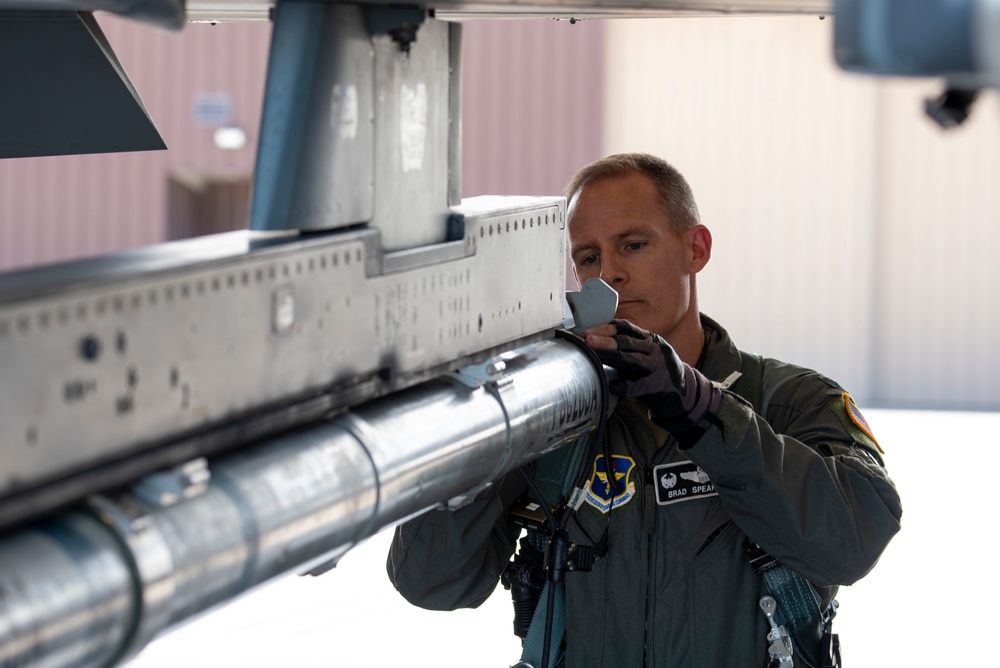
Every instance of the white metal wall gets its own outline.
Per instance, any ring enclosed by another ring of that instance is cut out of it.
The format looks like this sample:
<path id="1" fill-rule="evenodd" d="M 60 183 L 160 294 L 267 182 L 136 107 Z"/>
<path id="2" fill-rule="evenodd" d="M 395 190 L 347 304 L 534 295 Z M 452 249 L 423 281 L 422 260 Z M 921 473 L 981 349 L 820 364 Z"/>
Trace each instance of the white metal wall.
<path id="1" fill-rule="evenodd" d="M 720 319 L 742 347 L 819 369 L 843 383 L 863 404 L 1000 407 L 1000 364 L 992 353 L 1000 337 L 1000 316 L 990 303 L 1000 270 L 990 257 L 997 250 L 997 152 L 1000 112 L 992 98 L 975 110 L 975 118 L 953 135 L 944 135 L 921 116 L 922 97 L 935 91 L 935 85 L 878 81 L 839 72 L 831 60 L 831 19 L 781 17 L 608 22 L 604 152 L 642 150 L 662 155 L 687 175 L 715 241 L 712 261 L 698 279 L 702 310 Z"/>
<path id="2" fill-rule="evenodd" d="M 981 100 L 967 124 L 952 133 L 943 134 L 917 111 L 923 98 L 938 94 L 937 86 L 928 82 L 895 82 L 882 90 L 879 120 L 882 153 L 879 182 L 880 263 L 877 287 L 877 373 L 876 397 L 904 405 L 1000 407 L 1000 302 L 997 295 L 1000 284 L 1000 189 L 1000 105 L 995 93 Z"/>

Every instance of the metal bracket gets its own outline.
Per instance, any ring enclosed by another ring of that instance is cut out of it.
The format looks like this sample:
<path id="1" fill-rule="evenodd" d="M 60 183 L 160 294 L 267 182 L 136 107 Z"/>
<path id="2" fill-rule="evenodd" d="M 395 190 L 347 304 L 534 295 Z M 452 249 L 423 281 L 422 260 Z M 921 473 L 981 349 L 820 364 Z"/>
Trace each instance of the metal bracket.
<path id="1" fill-rule="evenodd" d="M 132 489 L 133 494 L 143 502 L 157 508 L 169 507 L 185 499 L 193 498 L 204 492 L 211 478 L 206 458 L 198 458 L 166 471 L 152 473 L 139 480 Z"/>
<path id="2" fill-rule="evenodd" d="M 588 328 L 609 323 L 614 317 L 618 303 L 618 293 L 600 278 L 591 278 L 586 281 L 580 292 L 566 292 L 566 299 L 570 313 L 566 317 L 564 321 L 564 327 L 575 333 L 580 334 Z"/>
<path id="3" fill-rule="evenodd" d="M 512 383 L 513 379 L 507 375 L 507 360 L 517 356 L 513 353 L 504 353 L 477 364 L 468 365 L 455 371 L 453 375 L 454 379 L 463 385 L 472 389 L 477 389 L 488 384 L 496 388 L 493 392 L 497 399 L 502 404 L 499 388 Z M 449 499 L 441 506 L 449 510 L 455 510 L 468 504 L 481 493 L 493 485 L 493 479 L 489 480 L 463 493 Z M 510 456 L 510 426 L 509 421 L 507 425 L 508 435 L 507 451 L 504 456 L 504 460 Z"/>
<path id="4" fill-rule="evenodd" d="M 474 389 L 478 388 L 487 383 L 505 384 L 511 380 L 506 376 L 506 362 L 504 354 L 479 363 L 468 365 L 460 368 L 453 373 L 454 378 L 467 387 Z"/>
<path id="5" fill-rule="evenodd" d="M 454 496 L 443 503 L 441 507 L 451 511 L 461 508 L 470 503 L 483 492 L 493 486 L 493 481 L 488 481 L 464 493 Z"/>

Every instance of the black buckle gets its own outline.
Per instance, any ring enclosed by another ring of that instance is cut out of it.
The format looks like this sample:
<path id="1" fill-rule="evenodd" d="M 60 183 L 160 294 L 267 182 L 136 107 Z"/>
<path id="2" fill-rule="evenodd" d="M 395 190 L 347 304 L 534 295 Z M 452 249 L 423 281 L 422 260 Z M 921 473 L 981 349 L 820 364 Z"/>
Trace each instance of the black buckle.
<path id="1" fill-rule="evenodd" d="M 780 565 L 780 562 L 755 543 L 747 540 L 744 544 L 744 550 L 748 557 L 751 567 L 757 575 L 761 575 L 766 572 Z"/>

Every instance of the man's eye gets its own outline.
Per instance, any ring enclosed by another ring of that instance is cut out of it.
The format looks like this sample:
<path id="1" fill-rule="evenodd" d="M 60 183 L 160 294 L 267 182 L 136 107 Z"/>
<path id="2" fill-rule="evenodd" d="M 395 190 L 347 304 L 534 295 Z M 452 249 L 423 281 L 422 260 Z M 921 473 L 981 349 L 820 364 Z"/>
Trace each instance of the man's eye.
<path id="1" fill-rule="evenodd" d="M 641 250 L 645 246 L 645 242 L 641 241 L 635 241 L 627 244 L 626 247 L 628 250 L 635 251 Z"/>
<path id="2" fill-rule="evenodd" d="M 598 259 L 598 255 L 590 255 L 581 259 L 578 263 L 581 267 L 582 266 L 592 265 L 596 263 Z"/>

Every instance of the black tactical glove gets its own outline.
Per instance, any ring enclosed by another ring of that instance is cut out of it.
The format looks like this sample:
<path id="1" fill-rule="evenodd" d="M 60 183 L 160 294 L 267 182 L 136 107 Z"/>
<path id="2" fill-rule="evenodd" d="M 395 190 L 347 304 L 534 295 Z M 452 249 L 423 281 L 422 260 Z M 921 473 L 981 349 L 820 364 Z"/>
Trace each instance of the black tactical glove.
<path id="1" fill-rule="evenodd" d="M 713 424 L 718 424 L 716 414 L 722 402 L 722 391 L 716 387 L 701 373 L 682 361 L 671 346 L 662 337 L 641 329 L 624 320 L 613 320 L 617 330 L 614 338 L 619 349 L 613 351 L 601 350 L 596 351 L 602 362 L 618 371 L 621 378 L 609 382 L 609 392 L 624 397 L 635 397 L 649 409 L 650 418 L 681 441 L 682 446 L 689 447 Z"/>

